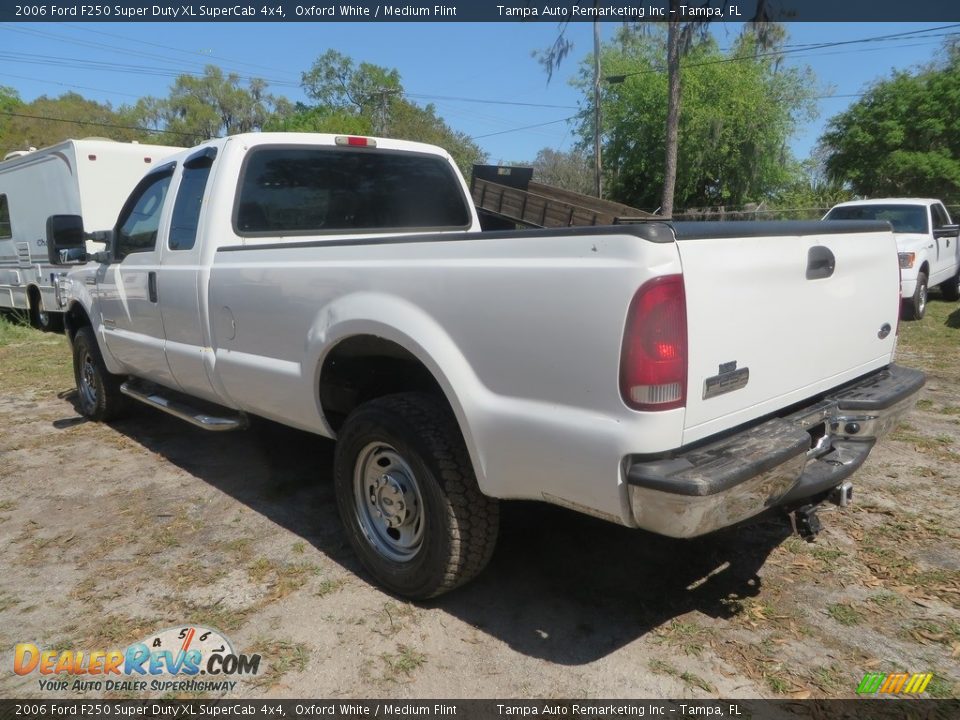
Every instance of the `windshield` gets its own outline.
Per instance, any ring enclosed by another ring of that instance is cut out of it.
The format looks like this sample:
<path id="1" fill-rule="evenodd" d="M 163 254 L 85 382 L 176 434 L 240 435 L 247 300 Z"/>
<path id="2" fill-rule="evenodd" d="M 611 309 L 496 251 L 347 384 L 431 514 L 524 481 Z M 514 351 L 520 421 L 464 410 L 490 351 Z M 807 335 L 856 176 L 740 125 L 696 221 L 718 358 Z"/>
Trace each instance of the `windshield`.
<path id="1" fill-rule="evenodd" d="M 872 204 L 868 205 L 843 206 L 834 208 L 825 216 L 824 220 L 872 220 L 889 221 L 895 233 L 915 233 L 924 234 L 928 233 L 928 224 L 926 207 L 918 205 Z"/>

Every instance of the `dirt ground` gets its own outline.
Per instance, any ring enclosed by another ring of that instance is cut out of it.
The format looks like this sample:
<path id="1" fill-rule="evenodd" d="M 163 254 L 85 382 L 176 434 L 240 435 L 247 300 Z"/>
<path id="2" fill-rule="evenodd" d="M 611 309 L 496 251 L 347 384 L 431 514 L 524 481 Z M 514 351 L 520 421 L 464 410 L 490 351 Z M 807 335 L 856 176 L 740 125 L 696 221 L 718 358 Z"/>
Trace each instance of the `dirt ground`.
<path id="1" fill-rule="evenodd" d="M 639 698 L 852 697 L 865 672 L 934 672 L 927 696 L 960 697 L 960 355 L 960 312 L 955 304 L 933 301 L 925 321 L 902 325 L 899 362 L 927 370 L 930 379 L 917 409 L 854 476 L 855 506 L 821 513 L 825 528 L 814 545 L 802 542 L 781 522 L 690 541 L 667 540 L 540 504 L 506 504 L 498 548 L 489 569 L 473 583 L 433 602 L 412 604 L 387 595 L 371 583 L 354 557 L 338 522 L 332 488 L 332 443 L 267 423 L 241 433 L 210 434 L 143 407 L 111 426 L 85 422 L 75 410 L 66 340 L 0 321 L 0 697 L 71 697 L 69 692 L 41 692 L 36 673 L 22 678 L 12 673 L 14 644 L 33 641 L 43 650 L 119 649 L 170 626 L 198 624 L 219 629 L 243 652 L 262 654 L 266 670 L 232 690 L 231 697 L 496 697 Z"/>

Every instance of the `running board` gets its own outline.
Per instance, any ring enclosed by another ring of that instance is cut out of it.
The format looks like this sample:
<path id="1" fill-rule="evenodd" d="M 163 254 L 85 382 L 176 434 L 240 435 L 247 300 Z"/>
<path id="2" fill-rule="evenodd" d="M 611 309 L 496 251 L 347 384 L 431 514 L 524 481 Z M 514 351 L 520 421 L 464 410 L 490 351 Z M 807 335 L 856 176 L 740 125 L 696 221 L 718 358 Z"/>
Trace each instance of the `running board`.
<path id="1" fill-rule="evenodd" d="M 150 389 L 138 387 L 127 381 L 120 386 L 121 393 L 140 402 L 174 416 L 202 429 L 209 431 L 228 431 L 248 428 L 248 418 L 242 413 L 232 416 L 219 416 L 208 413 L 187 403 L 159 394 L 163 389 L 155 386 Z"/>

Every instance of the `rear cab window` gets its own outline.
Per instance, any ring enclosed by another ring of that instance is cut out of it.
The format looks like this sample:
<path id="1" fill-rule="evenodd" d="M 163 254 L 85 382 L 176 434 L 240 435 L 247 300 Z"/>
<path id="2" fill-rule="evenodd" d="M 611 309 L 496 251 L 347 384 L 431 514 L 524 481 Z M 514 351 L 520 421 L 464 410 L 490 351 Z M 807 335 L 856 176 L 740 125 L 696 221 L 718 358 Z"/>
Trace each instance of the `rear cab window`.
<path id="1" fill-rule="evenodd" d="M 887 221 L 892 225 L 894 232 L 925 234 L 929 232 L 929 226 L 926 207 L 922 205 L 884 204 L 869 204 L 865 205 L 843 206 L 833 208 L 824 219 L 829 220 L 870 220 Z"/>
<path id="2" fill-rule="evenodd" d="M 430 154 L 361 148 L 302 146 L 264 146 L 252 149 L 244 161 L 233 218 L 235 231 L 242 236 L 271 235 L 302 235 L 456 230 L 470 228 L 471 215 L 458 178 L 445 158 Z"/>

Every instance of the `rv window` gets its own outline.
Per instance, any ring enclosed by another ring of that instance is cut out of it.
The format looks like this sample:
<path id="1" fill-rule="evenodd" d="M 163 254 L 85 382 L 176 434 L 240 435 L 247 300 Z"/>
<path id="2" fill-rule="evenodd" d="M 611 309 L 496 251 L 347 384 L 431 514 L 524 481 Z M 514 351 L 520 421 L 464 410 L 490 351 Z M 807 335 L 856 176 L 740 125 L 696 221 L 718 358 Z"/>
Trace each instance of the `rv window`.
<path id="1" fill-rule="evenodd" d="M 148 252 L 155 250 L 158 228 L 164 200 L 172 175 L 172 167 L 169 171 L 152 174 L 143 179 L 128 201 L 118 221 L 116 260 L 121 262 L 129 253 Z"/>
<path id="2" fill-rule="evenodd" d="M 10 219 L 8 203 L 6 195 L 0 195 L 0 239 L 8 239 L 12 237 L 12 231 Z"/>
<path id="3" fill-rule="evenodd" d="M 203 196 L 213 161 L 212 157 L 202 157 L 185 164 L 183 173 L 174 207 L 168 244 L 171 250 L 188 250 L 193 248 L 195 244 Z"/>

